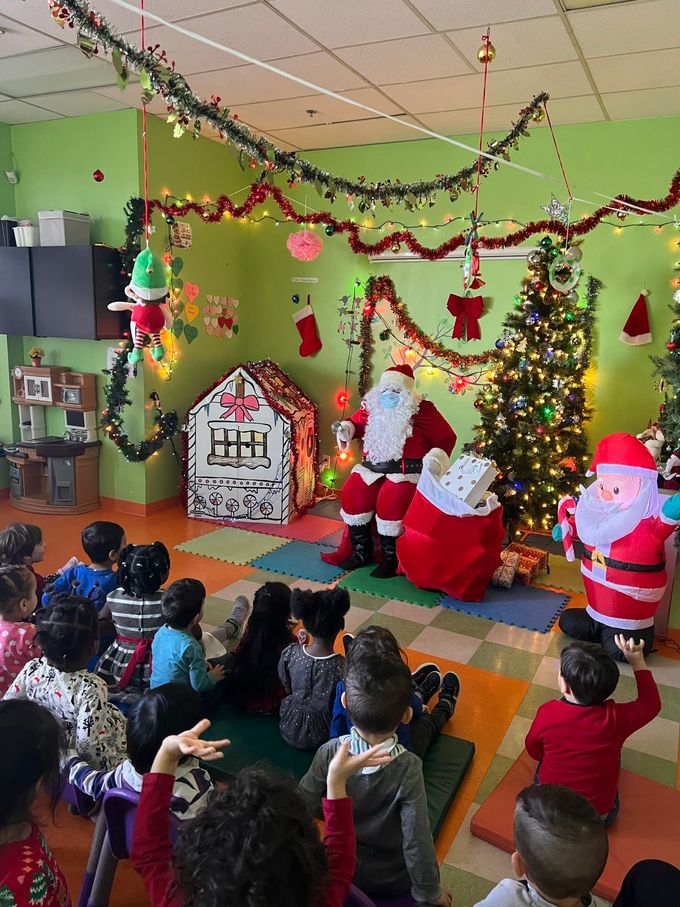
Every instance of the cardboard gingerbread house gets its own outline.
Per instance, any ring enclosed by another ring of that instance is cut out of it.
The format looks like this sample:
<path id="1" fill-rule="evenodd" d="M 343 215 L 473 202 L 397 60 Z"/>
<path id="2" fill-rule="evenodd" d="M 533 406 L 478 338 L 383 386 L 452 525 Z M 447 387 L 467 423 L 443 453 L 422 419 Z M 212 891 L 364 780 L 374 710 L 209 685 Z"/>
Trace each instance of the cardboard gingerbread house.
<path id="1" fill-rule="evenodd" d="M 185 427 L 185 473 L 187 513 L 190 517 L 219 521 L 245 521 L 282 524 L 290 523 L 313 504 L 317 475 L 318 443 L 316 406 L 278 365 L 270 360 L 238 365 L 221 377 L 214 386 L 202 394 L 188 412 Z"/>

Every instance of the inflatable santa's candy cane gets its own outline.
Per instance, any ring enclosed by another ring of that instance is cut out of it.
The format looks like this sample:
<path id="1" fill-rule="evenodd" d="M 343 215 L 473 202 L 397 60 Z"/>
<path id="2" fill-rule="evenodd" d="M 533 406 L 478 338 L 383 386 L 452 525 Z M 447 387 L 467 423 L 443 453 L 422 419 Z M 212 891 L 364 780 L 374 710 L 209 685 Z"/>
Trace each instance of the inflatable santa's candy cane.
<path id="1" fill-rule="evenodd" d="M 566 560 L 572 562 L 575 558 L 573 540 L 573 530 L 569 521 L 569 516 L 575 512 L 576 502 L 572 497 L 566 496 L 561 498 L 558 504 L 558 519 Z"/>

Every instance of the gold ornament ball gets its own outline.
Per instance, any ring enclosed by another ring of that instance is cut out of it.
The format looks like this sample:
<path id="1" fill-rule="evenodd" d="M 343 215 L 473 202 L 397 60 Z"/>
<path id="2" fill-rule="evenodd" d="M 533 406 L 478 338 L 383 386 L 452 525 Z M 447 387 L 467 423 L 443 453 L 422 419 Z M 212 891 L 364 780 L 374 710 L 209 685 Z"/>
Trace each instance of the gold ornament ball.
<path id="1" fill-rule="evenodd" d="M 536 109 L 532 116 L 532 121 L 536 123 L 542 122 L 545 118 L 545 109 L 541 106 Z"/>
<path id="2" fill-rule="evenodd" d="M 620 210 L 616 212 L 616 216 L 620 221 L 624 221 L 626 220 L 628 216 L 628 212 L 621 210 Z"/>
<path id="3" fill-rule="evenodd" d="M 401 252 L 401 247 L 399 243 L 400 242 L 394 242 L 391 248 L 392 253 L 397 254 Z"/>
<path id="4" fill-rule="evenodd" d="M 494 60 L 496 56 L 496 49 L 493 44 L 489 43 L 481 46 L 478 51 L 477 56 L 478 61 L 482 64 L 486 63 L 491 64 Z"/>

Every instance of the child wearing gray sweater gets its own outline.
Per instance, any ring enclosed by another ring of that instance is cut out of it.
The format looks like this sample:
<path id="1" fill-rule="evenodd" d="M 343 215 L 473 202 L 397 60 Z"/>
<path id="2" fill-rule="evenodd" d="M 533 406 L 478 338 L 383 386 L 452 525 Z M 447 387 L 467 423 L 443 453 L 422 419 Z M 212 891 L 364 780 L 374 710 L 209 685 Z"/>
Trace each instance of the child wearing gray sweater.
<path id="1" fill-rule="evenodd" d="M 547 784 L 527 787 L 518 795 L 514 818 L 514 835 L 515 851 L 511 857 L 513 869 L 520 880 L 503 879 L 477 907 L 597 907 L 598 902 L 590 892 L 604 870 L 608 854 L 608 841 L 604 823 L 592 805 L 581 795 L 565 787 Z"/>

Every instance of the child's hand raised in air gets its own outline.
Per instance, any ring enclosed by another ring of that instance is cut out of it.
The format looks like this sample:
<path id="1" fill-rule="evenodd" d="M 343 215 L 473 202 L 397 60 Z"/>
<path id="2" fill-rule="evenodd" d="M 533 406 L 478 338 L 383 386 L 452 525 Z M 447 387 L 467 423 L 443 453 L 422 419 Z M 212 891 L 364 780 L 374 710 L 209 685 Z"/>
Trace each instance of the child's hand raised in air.
<path id="1" fill-rule="evenodd" d="M 636 643 L 633 638 L 627 639 L 621 634 L 614 635 L 614 641 L 618 649 L 623 653 L 626 660 L 634 669 L 646 668 L 646 665 L 643 652 L 645 643 L 641 640 Z"/>
<path id="2" fill-rule="evenodd" d="M 175 770 L 181 759 L 185 756 L 191 756 L 207 761 L 212 761 L 222 758 L 223 754 L 219 752 L 231 743 L 228 739 L 212 741 L 205 741 L 200 739 L 202 734 L 210 727 L 210 721 L 204 718 L 192 728 L 177 735 L 168 736 L 164 739 L 152 765 L 151 772 L 162 774 L 174 774 Z"/>
<path id="3" fill-rule="evenodd" d="M 384 765 L 392 761 L 392 757 L 379 745 L 374 746 L 364 753 L 352 756 L 349 751 L 349 742 L 342 742 L 328 766 L 327 781 L 327 799 L 332 800 L 347 797 L 346 786 L 347 779 L 365 767 L 375 767 Z"/>
<path id="4" fill-rule="evenodd" d="M 225 667 L 220 664 L 216 664 L 207 672 L 209 677 L 217 683 L 222 680 L 225 676 Z"/>

